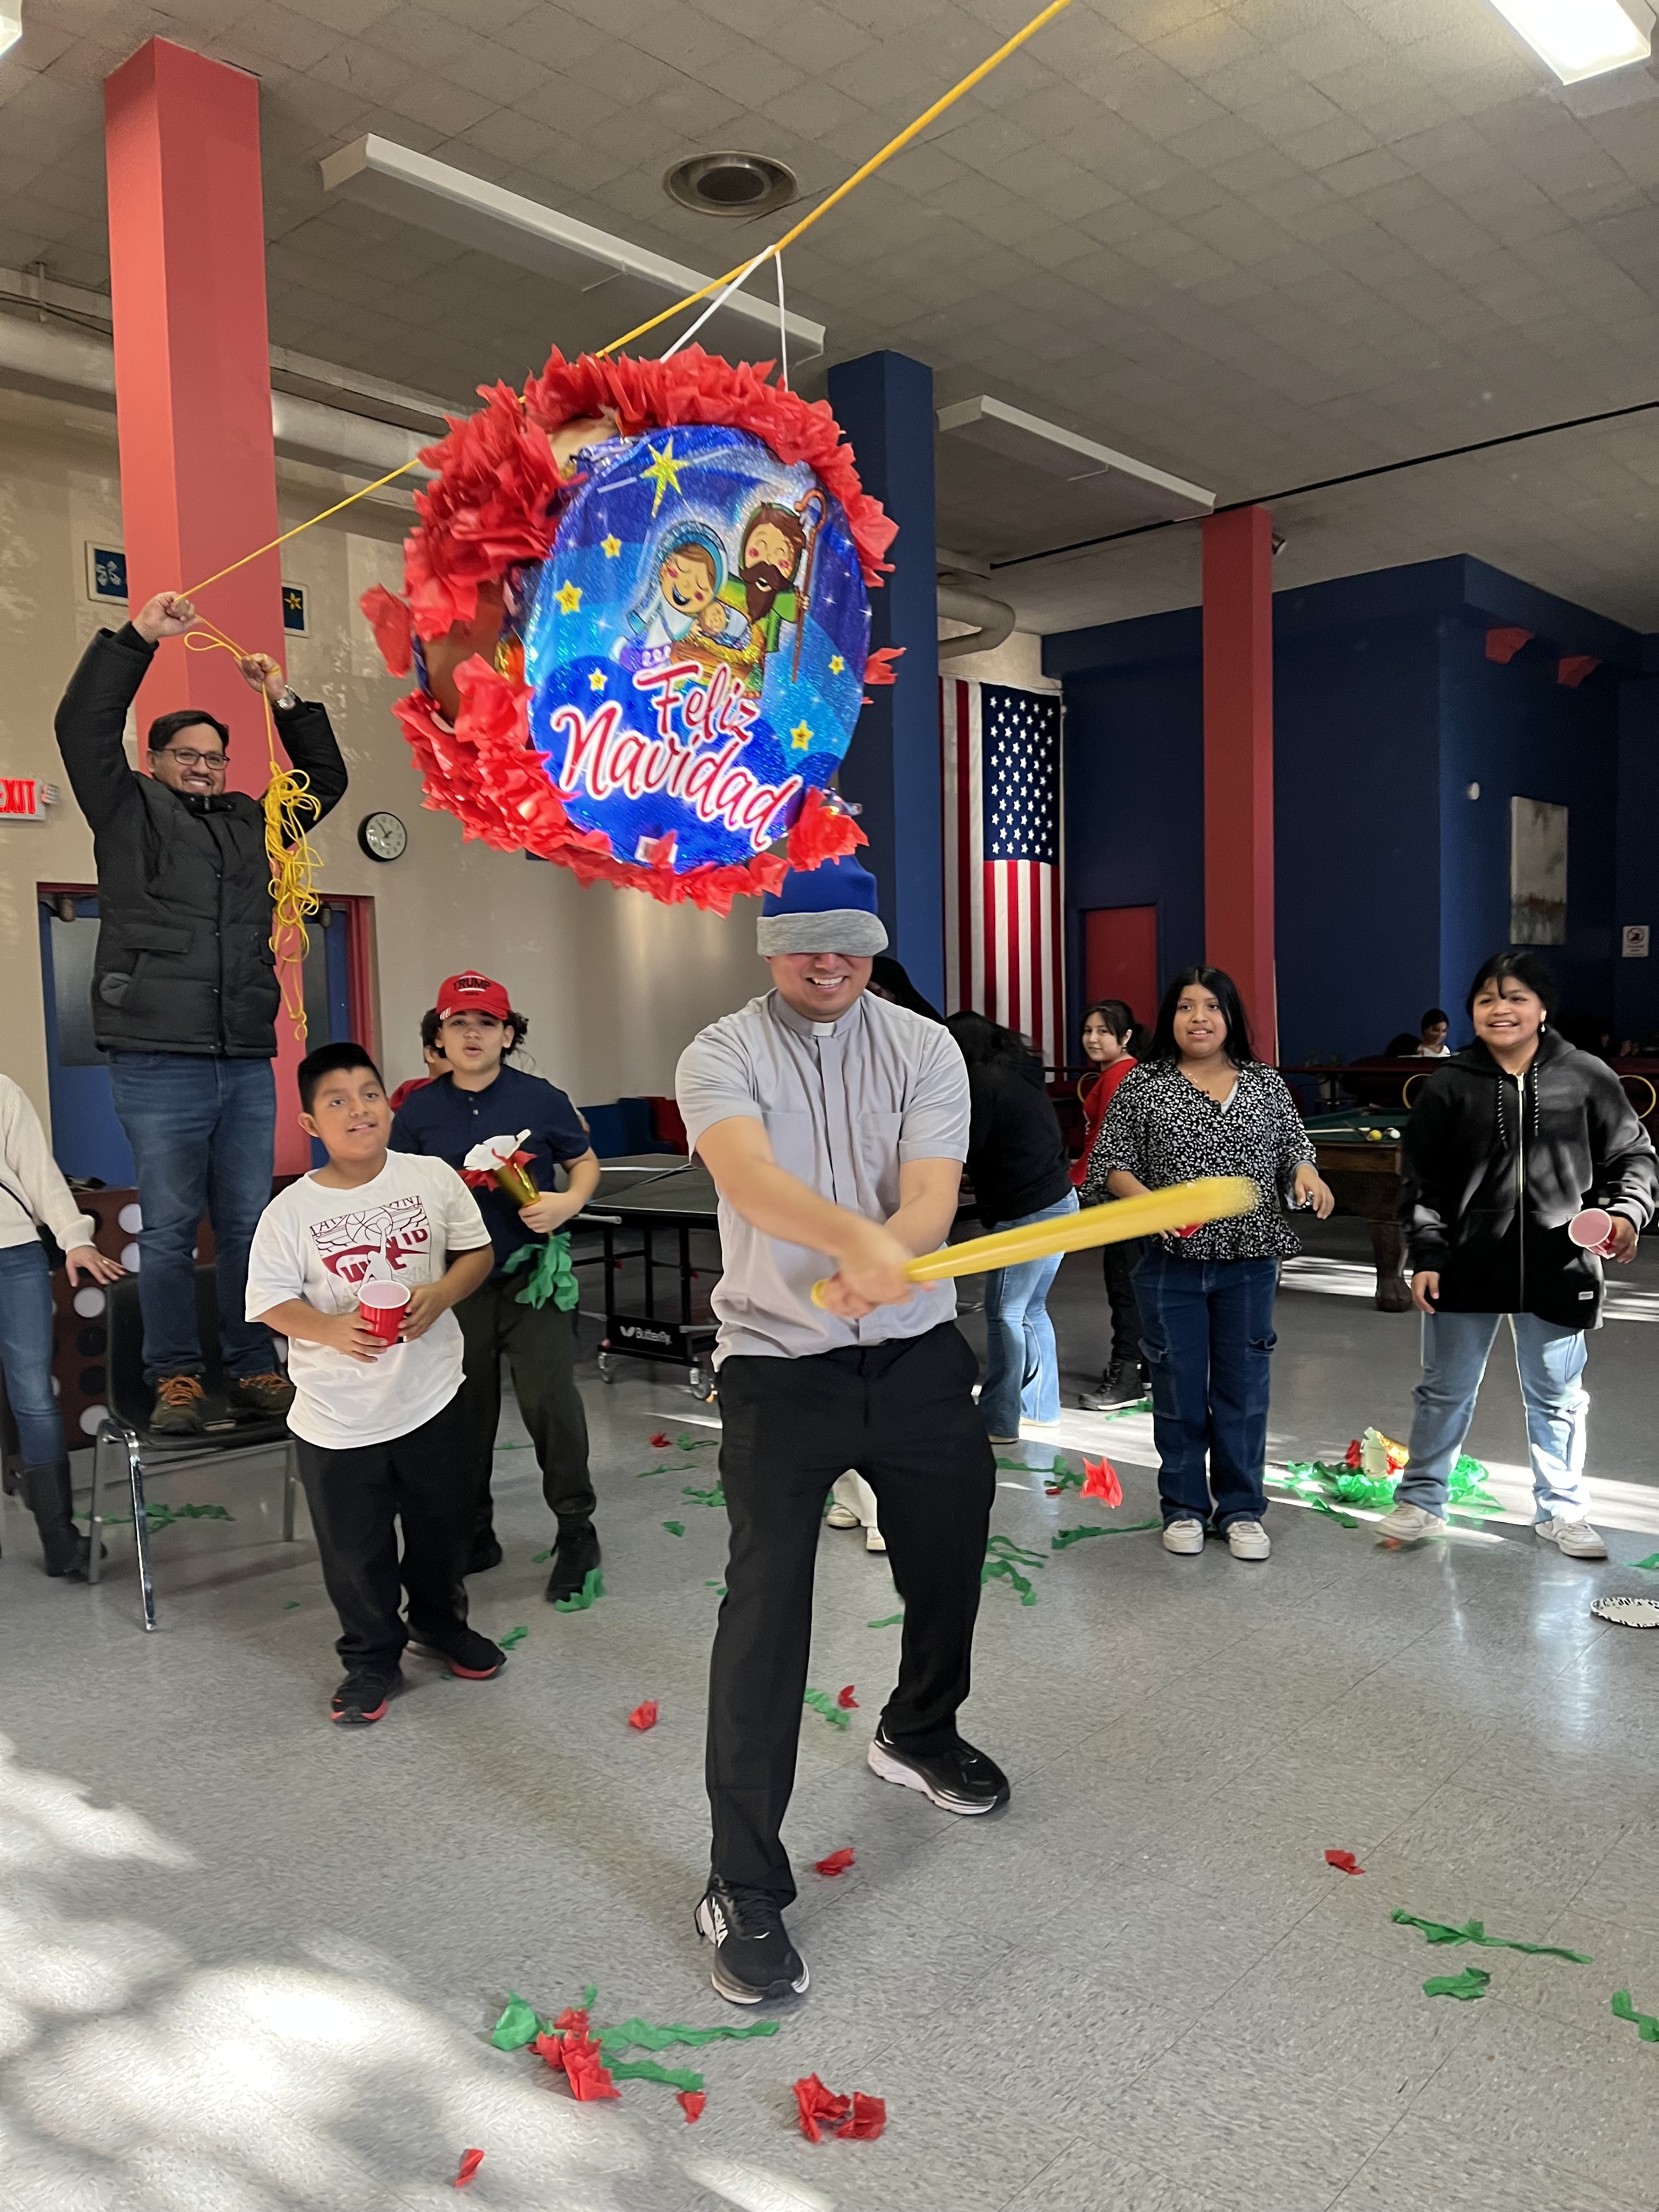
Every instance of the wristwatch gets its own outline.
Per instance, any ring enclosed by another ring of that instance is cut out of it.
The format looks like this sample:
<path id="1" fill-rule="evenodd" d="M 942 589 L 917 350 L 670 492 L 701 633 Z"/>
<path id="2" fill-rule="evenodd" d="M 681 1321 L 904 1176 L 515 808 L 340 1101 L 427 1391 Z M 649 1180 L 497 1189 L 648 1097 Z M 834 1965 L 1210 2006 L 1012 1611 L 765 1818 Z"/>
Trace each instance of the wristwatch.
<path id="1" fill-rule="evenodd" d="M 301 703 L 300 697 L 291 684 L 288 684 L 274 703 L 276 709 L 283 711 L 291 711 Z"/>

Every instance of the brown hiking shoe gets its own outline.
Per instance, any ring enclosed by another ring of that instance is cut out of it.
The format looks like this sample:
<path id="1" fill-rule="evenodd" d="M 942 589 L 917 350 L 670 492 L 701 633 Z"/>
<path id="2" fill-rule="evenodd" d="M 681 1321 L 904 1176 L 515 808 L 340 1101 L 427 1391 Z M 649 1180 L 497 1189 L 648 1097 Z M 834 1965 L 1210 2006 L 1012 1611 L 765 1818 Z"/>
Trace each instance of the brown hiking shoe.
<path id="1" fill-rule="evenodd" d="M 295 1395 L 293 1386 L 283 1374 L 274 1370 L 259 1376 L 227 1379 L 226 1400 L 234 1416 L 269 1419 L 286 1414 Z"/>
<path id="2" fill-rule="evenodd" d="M 149 1425 L 151 1432 L 163 1436 L 201 1433 L 204 1427 L 204 1392 L 200 1379 L 193 1375 L 181 1374 L 161 1377 L 157 1384 Z"/>

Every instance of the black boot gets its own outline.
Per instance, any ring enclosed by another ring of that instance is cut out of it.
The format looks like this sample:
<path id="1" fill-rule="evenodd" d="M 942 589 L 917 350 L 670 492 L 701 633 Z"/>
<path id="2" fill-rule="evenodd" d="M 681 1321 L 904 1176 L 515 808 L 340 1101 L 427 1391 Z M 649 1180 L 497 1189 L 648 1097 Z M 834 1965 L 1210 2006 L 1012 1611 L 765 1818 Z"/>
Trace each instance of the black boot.
<path id="1" fill-rule="evenodd" d="M 580 1592 L 588 1574 L 600 1565 L 602 1551 L 591 1520 L 561 1522 L 545 1596 L 550 1603 L 569 1599 Z"/>
<path id="2" fill-rule="evenodd" d="M 1144 1370 L 1133 1358 L 1123 1361 L 1114 1360 L 1098 1390 L 1085 1395 L 1079 1401 L 1086 1410 L 1106 1411 L 1138 1402 L 1146 1394 Z"/>
<path id="3" fill-rule="evenodd" d="M 33 1516 L 40 1531 L 47 1577 L 85 1581 L 89 1557 L 89 1540 L 75 1530 L 71 1516 L 72 1494 L 68 1462 L 61 1461 L 47 1466 L 25 1467 L 21 1472 L 21 1490 L 24 1501 Z"/>

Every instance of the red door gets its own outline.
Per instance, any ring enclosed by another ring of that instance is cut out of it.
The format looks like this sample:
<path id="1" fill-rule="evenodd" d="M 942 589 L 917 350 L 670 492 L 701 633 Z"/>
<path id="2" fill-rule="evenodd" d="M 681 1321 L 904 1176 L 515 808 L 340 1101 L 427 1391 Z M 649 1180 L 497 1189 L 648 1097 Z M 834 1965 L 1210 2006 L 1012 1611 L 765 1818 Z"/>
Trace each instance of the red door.
<path id="1" fill-rule="evenodd" d="M 1138 1023 L 1150 1026 L 1156 1014 L 1158 997 L 1157 925 L 1156 905 L 1086 909 L 1084 915 L 1085 1004 L 1113 998 L 1126 1002 Z"/>

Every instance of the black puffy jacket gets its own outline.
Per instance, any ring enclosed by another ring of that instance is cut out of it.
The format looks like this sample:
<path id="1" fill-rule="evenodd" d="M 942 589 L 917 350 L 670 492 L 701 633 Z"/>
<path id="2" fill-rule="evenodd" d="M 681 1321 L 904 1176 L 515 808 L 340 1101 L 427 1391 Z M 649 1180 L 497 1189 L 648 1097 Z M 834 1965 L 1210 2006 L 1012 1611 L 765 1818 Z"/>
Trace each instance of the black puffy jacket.
<path id="1" fill-rule="evenodd" d="M 1403 1144 L 1400 1218 L 1407 1231 L 1411 1272 L 1438 1271 L 1440 1310 L 1489 1313 L 1528 1312 L 1564 1328 L 1598 1325 L 1602 1287 L 1601 1262 L 1568 1237 L 1567 1223 L 1585 1206 L 1617 1208 L 1642 1229 L 1651 1220 L 1659 1191 L 1654 1146 L 1613 1072 L 1606 1064 L 1547 1029 L 1524 1075 L 1508 1075 L 1479 1041 L 1438 1066 L 1412 1104 Z"/>
<path id="2" fill-rule="evenodd" d="M 129 623 L 118 634 L 101 629 L 83 654 L 57 712 L 55 732 L 72 788 L 94 834 L 100 921 L 92 999 L 95 1040 L 102 1049 L 272 1058 L 280 995 L 270 945 L 272 900 L 261 801 L 238 791 L 206 799 L 182 794 L 128 766 L 123 746 L 125 720 L 155 652 Z M 325 816 L 344 794 L 347 773 L 325 708 L 303 702 L 275 718 L 293 768 L 305 773 Z"/>

